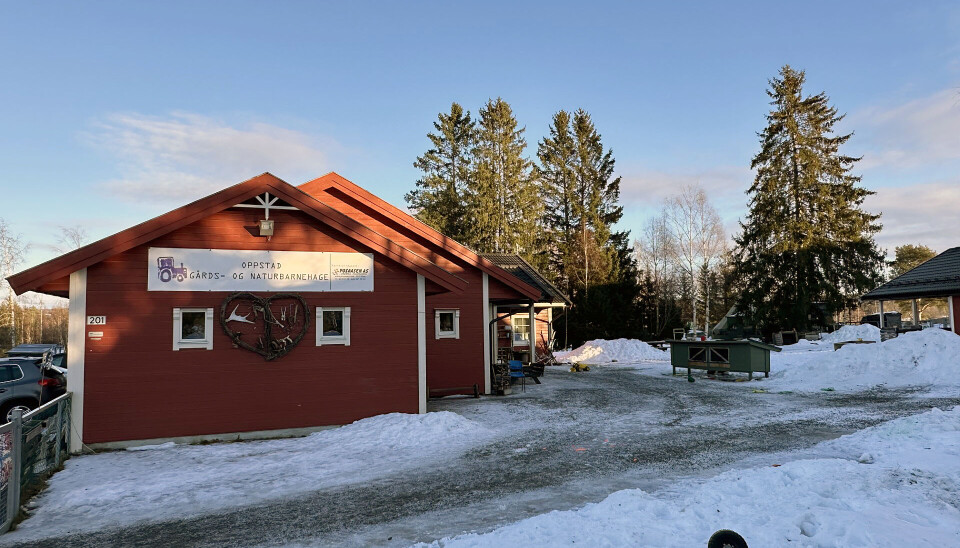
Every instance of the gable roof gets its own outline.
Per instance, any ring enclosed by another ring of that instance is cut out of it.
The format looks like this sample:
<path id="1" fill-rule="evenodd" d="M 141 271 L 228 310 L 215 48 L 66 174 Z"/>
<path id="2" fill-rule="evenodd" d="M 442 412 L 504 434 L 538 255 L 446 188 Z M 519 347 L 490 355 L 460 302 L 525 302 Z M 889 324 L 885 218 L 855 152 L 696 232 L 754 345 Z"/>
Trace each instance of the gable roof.
<path id="1" fill-rule="evenodd" d="M 379 234 L 268 172 L 200 199 L 162 215 L 11 276 L 7 279 L 16 293 L 37 290 L 47 283 L 61 279 L 76 271 L 143 244 L 210 215 L 226 209 L 265 192 L 270 192 L 306 214 L 364 246 L 418 273 L 448 291 L 462 291 L 468 285 L 463 280 L 421 256 Z"/>
<path id="2" fill-rule="evenodd" d="M 871 291 L 862 296 L 860 300 L 885 300 L 908 299 L 923 297 L 942 297 L 954 295 L 960 295 L 960 247 L 955 247 L 947 250 Z"/>
<path id="3" fill-rule="evenodd" d="M 323 195 L 333 189 L 373 210 L 380 215 L 396 224 L 400 225 L 407 234 L 423 245 L 441 252 L 445 255 L 475 267 L 493 277 L 529 299 L 538 299 L 541 293 L 539 287 L 509 273 L 488 259 L 420 221 L 411 215 L 334 172 L 331 172 L 323 176 L 302 184 L 298 188 L 321 200 Z"/>
<path id="4" fill-rule="evenodd" d="M 483 253 L 482 256 L 526 283 L 539 289 L 541 295 L 537 302 L 563 303 L 569 306 L 571 302 L 560 290 L 545 278 L 530 264 L 518 255 L 506 253 Z"/>

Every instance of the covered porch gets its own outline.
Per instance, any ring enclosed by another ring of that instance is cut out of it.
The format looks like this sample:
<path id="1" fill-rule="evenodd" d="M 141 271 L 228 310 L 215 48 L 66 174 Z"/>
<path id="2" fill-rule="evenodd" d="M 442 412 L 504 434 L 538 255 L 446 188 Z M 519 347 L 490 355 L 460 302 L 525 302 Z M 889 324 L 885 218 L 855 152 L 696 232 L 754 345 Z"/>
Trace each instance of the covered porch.
<path id="1" fill-rule="evenodd" d="M 877 301 L 879 305 L 878 325 L 883 331 L 888 332 L 917 330 L 925 328 L 944 328 L 960 335 L 960 328 L 957 321 L 957 313 L 960 308 L 960 247 L 951 248 L 909 271 L 891 280 L 862 296 L 860 301 Z M 923 319 L 920 304 L 920 299 L 944 299 L 946 304 L 946 315 Z M 900 314 L 896 307 L 896 302 L 910 302 L 911 319 L 909 323 L 901 321 Z"/>
<path id="2" fill-rule="evenodd" d="M 488 295 L 489 319 L 488 325 L 491 362 L 490 367 L 491 382 L 495 390 L 497 372 L 503 369 L 512 361 L 519 361 L 528 372 L 537 366 L 542 373 L 542 367 L 551 357 L 557 335 L 565 337 L 566 311 L 571 302 L 561 291 L 548 281 L 531 265 L 519 256 L 513 254 L 491 253 L 482 256 L 540 291 L 540 298 L 536 300 L 518 300 L 514 298 L 506 298 L 493 294 Z M 534 378 L 540 376 L 533 373 Z"/>

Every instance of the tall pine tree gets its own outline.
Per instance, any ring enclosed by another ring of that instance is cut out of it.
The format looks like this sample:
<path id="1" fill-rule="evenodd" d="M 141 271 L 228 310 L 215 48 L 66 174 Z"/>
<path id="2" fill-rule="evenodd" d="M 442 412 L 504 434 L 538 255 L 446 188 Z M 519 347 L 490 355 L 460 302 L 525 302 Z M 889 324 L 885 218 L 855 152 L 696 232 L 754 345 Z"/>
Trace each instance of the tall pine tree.
<path id="1" fill-rule="evenodd" d="M 634 255 L 629 245 L 627 232 L 614 232 L 612 227 L 622 217 L 622 208 L 619 204 L 620 177 L 613 177 L 615 162 L 611 149 L 604 149 L 601 137 L 588 113 L 581 109 L 572 114 L 562 111 L 555 114 L 547 136 L 539 143 L 540 183 L 546 205 L 544 246 L 550 257 L 548 272 L 574 303 L 569 322 L 575 343 L 592 338 L 639 337 L 642 331 L 639 276 Z"/>
<path id="2" fill-rule="evenodd" d="M 526 129 L 519 127 L 511 108 L 501 97 L 490 101 L 479 111 L 475 164 L 467 197 L 466 217 L 471 220 L 469 236 L 465 239 L 478 251 L 517 253 L 535 263 L 540 262 L 535 258 L 542 210 L 542 200 L 538 191 L 532 162 L 523 155 L 527 145 L 523 135 Z"/>
<path id="3" fill-rule="evenodd" d="M 842 119 L 824 92 L 811 96 L 803 96 L 804 73 L 784 65 L 778 77 L 771 80 L 768 92 L 773 108 L 767 116 L 768 126 L 760 133 L 761 149 L 751 163 L 757 175 L 748 192 L 750 210 L 737 240 L 737 272 L 743 287 L 737 306 L 765 331 L 787 328 L 806 329 L 829 322 L 829 315 L 853 304 L 858 296 L 878 283 L 883 258 L 872 237 L 880 229 L 879 218 L 860 209 L 864 198 L 873 193 L 857 185 L 861 178 L 850 173 L 859 159 L 841 154 L 838 150 L 853 134 L 835 135 L 833 126 Z"/>
<path id="4" fill-rule="evenodd" d="M 405 199 L 420 220 L 444 234 L 468 244 L 468 226 L 465 214 L 465 196 L 473 162 L 473 151 L 476 140 L 476 129 L 469 112 L 464 110 L 458 103 L 453 102 L 449 114 L 440 113 L 434 125 L 436 132 L 427 135 L 434 147 L 415 160 L 414 166 L 424 172 L 423 177 L 417 181 L 415 189 L 405 195 Z"/>
<path id="5" fill-rule="evenodd" d="M 545 246 L 550 256 L 550 271 L 559 286 L 569 295 L 589 291 L 590 286 L 617 280 L 621 269 L 620 254 L 629 252 L 626 233 L 612 233 L 612 225 L 622 217 L 622 207 L 618 204 L 620 177 L 613 178 L 615 161 L 611 150 L 604 150 L 601 137 L 587 112 L 581 109 L 571 115 L 563 110 L 555 114 L 548 136 L 540 142 L 538 153 L 541 162 L 540 181 L 546 206 L 545 228 L 548 241 Z"/>
<path id="6" fill-rule="evenodd" d="M 546 256 L 545 272 L 565 294 L 570 295 L 571 284 L 566 265 L 572 262 L 576 246 L 579 217 L 575 208 L 577 188 L 575 167 L 576 145 L 570 127 L 572 118 L 568 112 L 561 110 L 554 115 L 552 123 L 549 128 L 549 136 L 544 138 L 539 144 L 538 157 L 540 161 L 539 178 L 545 207 L 544 214 L 544 252 Z"/>
<path id="7" fill-rule="evenodd" d="M 619 204 L 620 177 L 613 178 L 615 161 L 611 150 L 604 150 L 600 135 L 597 131 L 589 114 L 580 108 L 573 116 L 572 129 L 575 143 L 574 170 L 576 192 L 573 212 L 578 219 L 579 240 L 576 260 L 567 265 L 568 271 L 585 293 L 589 293 L 591 283 L 595 285 L 617 279 L 620 271 L 620 263 L 616 257 L 628 247 L 626 234 L 612 234 L 612 225 L 622 218 L 622 208 Z"/>

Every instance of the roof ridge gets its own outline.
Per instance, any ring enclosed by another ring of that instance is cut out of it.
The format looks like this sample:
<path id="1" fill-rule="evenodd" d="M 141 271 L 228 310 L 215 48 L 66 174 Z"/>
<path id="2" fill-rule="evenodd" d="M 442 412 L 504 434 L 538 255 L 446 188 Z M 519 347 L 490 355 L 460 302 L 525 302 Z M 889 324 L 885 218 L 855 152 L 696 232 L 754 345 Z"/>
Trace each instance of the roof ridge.
<path id="1" fill-rule="evenodd" d="M 523 294 L 531 297 L 538 289 L 517 278 L 480 254 L 452 238 L 443 234 L 420 220 L 339 174 L 334 171 L 322 176 L 311 180 L 297 186 L 298 189 L 315 184 L 321 187 L 321 191 L 327 191 L 331 188 L 335 188 L 349 197 L 373 209 L 394 222 L 399 223 L 411 232 L 424 238 L 432 245 L 442 250 L 446 249 L 466 263 L 487 273 Z M 472 260 L 466 254 L 472 255 L 476 260 Z"/>
<path id="2" fill-rule="evenodd" d="M 11 286 L 18 293 L 38 289 L 43 285 L 115 255 L 144 244 L 205 217 L 225 210 L 268 189 L 289 201 L 304 213 L 362 245 L 430 279 L 447 290 L 463 290 L 467 285 L 465 281 L 424 257 L 352 219 L 306 192 L 267 172 L 199 199 L 77 249 L 8 277 Z"/>

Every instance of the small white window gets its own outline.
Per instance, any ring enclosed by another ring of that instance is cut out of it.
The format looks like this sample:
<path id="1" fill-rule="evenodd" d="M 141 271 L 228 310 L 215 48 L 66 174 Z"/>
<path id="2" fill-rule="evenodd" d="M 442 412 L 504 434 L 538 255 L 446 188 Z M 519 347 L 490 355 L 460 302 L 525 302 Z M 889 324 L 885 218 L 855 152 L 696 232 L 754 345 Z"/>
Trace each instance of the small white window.
<path id="1" fill-rule="evenodd" d="M 518 314 L 511 317 L 513 336 L 513 342 L 514 346 L 529 346 L 530 336 L 530 329 L 529 314 Z"/>
<path id="2" fill-rule="evenodd" d="M 460 309 L 435 309 L 435 339 L 448 338 L 459 339 L 459 327 Z"/>
<path id="3" fill-rule="evenodd" d="M 350 307 L 316 307 L 316 345 L 350 345 Z"/>
<path id="4" fill-rule="evenodd" d="M 196 348 L 213 350 L 213 308 L 173 308 L 173 351 Z"/>

